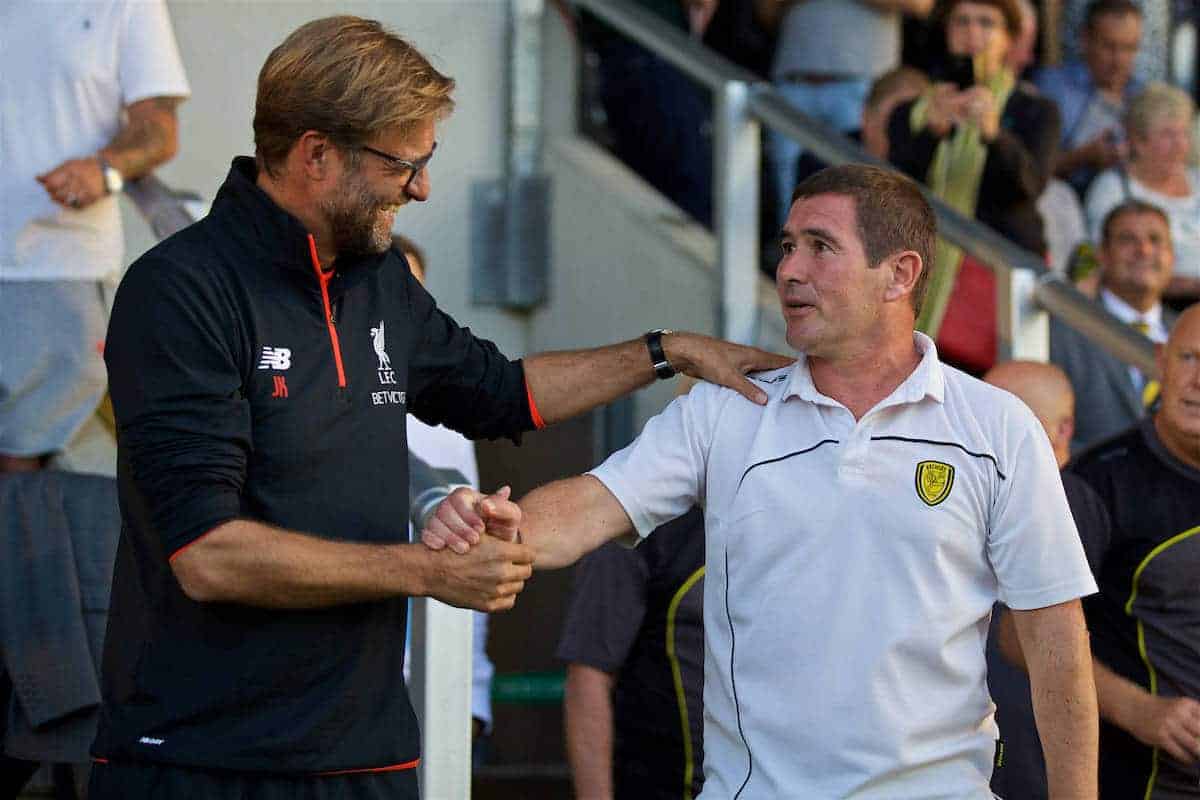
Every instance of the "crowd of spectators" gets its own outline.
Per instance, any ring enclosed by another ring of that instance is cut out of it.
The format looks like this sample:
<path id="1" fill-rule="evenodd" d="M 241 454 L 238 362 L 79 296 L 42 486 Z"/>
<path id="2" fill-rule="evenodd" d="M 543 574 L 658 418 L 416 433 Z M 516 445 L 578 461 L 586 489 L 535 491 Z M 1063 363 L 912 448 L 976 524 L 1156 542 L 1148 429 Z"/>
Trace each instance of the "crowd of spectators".
<path id="1" fill-rule="evenodd" d="M 1166 0 L 1100 0 L 1047 3 L 1028 0 L 719 0 L 641 0 L 640 4 L 771 83 L 795 109 L 864 145 L 864 149 L 927 184 L 941 200 L 1046 260 L 1051 269 L 1078 277 L 1082 291 L 1096 296 L 1098 275 L 1089 273 L 1105 213 L 1127 198 L 1145 199 L 1168 213 L 1176 256 L 1175 274 L 1163 297 L 1176 311 L 1200 296 L 1200 207 L 1193 145 L 1194 109 L 1187 91 L 1167 85 L 1170 31 L 1194 17 L 1194 9 Z M 602 77 L 598 92 L 619 153 L 637 171 L 701 223 L 711 225 L 711 115 L 705 90 L 662 61 L 646 72 L 628 57 L 650 58 L 645 50 L 610 32 L 583 38 L 599 52 Z M 989 269 L 947 242 L 940 242 L 921 329 L 934 335 L 949 361 L 980 375 L 995 360 L 994 283 Z M 821 166 L 792 138 L 765 127 L 762 171 L 764 270 L 772 275 L 777 254 L 772 245 L 797 180 Z M 680 84 L 650 88 L 666 75 Z M 652 136 L 639 128 L 654 125 Z"/>

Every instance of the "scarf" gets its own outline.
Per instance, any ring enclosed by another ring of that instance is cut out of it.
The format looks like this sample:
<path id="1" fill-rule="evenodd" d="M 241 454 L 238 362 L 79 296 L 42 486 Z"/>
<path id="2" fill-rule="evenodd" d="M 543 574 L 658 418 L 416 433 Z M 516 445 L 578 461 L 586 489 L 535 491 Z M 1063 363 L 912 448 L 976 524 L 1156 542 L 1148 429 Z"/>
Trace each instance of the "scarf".
<path id="1" fill-rule="evenodd" d="M 971 123 L 958 124 L 952 134 L 939 142 L 926 177 L 926 182 L 932 193 L 952 208 L 968 217 L 974 217 L 988 150 L 977 125 Z M 938 237 L 927 294 L 916 328 L 935 338 L 943 320 L 961 263 L 962 249 Z M 1015 78 L 1010 70 L 1004 68 L 995 71 L 991 77 L 978 83 L 991 91 L 997 109 L 1003 110 L 1015 85 Z M 910 113 L 910 127 L 914 134 L 925 128 L 933 91 L 931 86 L 915 102 Z M 977 76 L 980 67 L 976 61 Z"/>

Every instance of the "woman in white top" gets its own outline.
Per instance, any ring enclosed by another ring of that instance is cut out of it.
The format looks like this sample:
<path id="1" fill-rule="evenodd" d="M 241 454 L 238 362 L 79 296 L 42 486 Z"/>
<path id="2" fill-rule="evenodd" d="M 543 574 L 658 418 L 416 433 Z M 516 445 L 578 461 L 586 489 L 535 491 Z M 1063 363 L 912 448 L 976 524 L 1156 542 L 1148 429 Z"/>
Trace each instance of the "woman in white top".
<path id="1" fill-rule="evenodd" d="M 1126 134 L 1131 147 L 1129 163 L 1098 175 L 1087 193 L 1085 207 L 1092 241 L 1100 242 L 1100 227 L 1107 212 L 1128 198 L 1137 198 L 1161 207 L 1168 214 L 1175 253 L 1175 276 L 1164 295 L 1178 305 L 1200 298 L 1200 170 L 1188 164 L 1192 143 L 1194 104 L 1185 92 L 1162 83 L 1152 83 L 1130 103 L 1125 116 Z"/>

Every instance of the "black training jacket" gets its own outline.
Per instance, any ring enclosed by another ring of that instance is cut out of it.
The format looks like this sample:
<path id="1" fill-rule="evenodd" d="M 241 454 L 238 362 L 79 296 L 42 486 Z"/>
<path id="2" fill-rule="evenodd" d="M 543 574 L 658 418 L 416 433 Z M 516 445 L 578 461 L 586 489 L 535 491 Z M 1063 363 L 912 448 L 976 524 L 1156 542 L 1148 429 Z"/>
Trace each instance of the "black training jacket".
<path id="1" fill-rule="evenodd" d="M 439 310 L 396 251 L 336 264 L 324 278 L 306 229 L 256 186 L 254 160 L 238 158 L 206 218 L 163 242 L 134 263 L 118 290 L 105 349 L 119 441 L 118 475 L 123 523 L 103 665 L 104 706 L 94 754 L 98 759 L 135 760 L 255 772 L 311 773 L 408 768 L 420 757 L 417 724 L 402 680 L 406 598 L 300 611 L 193 602 L 181 592 L 168 560 L 221 522 L 242 516 L 336 540 L 389 543 L 407 540 L 408 497 L 406 411 L 474 438 L 516 436 L 533 427 L 522 369 Z"/>

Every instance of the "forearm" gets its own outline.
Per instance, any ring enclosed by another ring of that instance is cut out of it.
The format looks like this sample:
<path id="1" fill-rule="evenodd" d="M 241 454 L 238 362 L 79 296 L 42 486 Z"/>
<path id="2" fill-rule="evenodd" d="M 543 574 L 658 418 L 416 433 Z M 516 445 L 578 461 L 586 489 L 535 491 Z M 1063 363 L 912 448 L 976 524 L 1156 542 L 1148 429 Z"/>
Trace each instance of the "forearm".
<path id="1" fill-rule="evenodd" d="M 1098 717 L 1096 694 L 1086 628 L 1078 600 L 1034 611 L 1014 612 L 1014 620 L 1029 669 L 1034 714 L 1046 761 L 1049 796 L 1054 800 L 1093 800 L 1097 797 Z"/>
<path id="2" fill-rule="evenodd" d="M 546 424 L 551 425 L 573 417 L 623 396 L 651 383 L 655 377 L 644 340 L 640 338 L 619 344 L 587 350 L 547 352 L 528 357 L 524 361 L 526 380 L 539 412 Z"/>
<path id="3" fill-rule="evenodd" d="M 1060 151 L 1056 157 L 1054 168 L 1055 174 L 1066 179 L 1079 169 L 1093 166 L 1094 157 L 1092 148 L 1088 145 L 1084 145 L 1070 150 Z"/>
<path id="4" fill-rule="evenodd" d="M 127 180 L 132 180 L 148 174 L 175 155 L 178 145 L 178 124 L 175 111 L 180 99 L 171 97 L 156 97 L 134 103 L 127 110 L 127 121 L 110 142 L 98 153 Z"/>
<path id="5" fill-rule="evenodd" d="M 1145 689 L 1133 682 L 1117 674 L 1100 661 L 1093 659 L 1093 667 L 1100 715 L 1109 722 L 1136 736 L 1144 735 L 1140 723 L 1145 701 L 1151 696 Z"/>
<path id="6" fill-rule="evenodd" d="M 434 554 L 419 544 L 378 545 L 331 541 L 249 520 L 235 520 L 222 524 L 177 553 L 171 564 L 185 594 L 197 601 L 233 603 L 270 608 L 313 608 L 383 599 L 399 595 L 422 595 L 428 593 Z"/>
<path id="7" fill-rule="evenodd" d="M 553 352 L 534 355 L 524 360 L 525 378 L 537 409 L 546 424 L 554 424 L 616 399 L 648 384 L 656 378 L 645 339 L 640 338 L 619 344 L 589 350 Z M 744 376 L 748 372 L 782 368 L 791 365 L 794 359 L 751 347 L 747 347 L 690 332 L 673 332 L 661 336 L 661 345 L 667 361 L 675 371 L 730 388 L 760 405 L 766 403 L 767 395 Z"/>
<path id="8" fill-rule="evenodd" d="M 613 678 L 608 673 L 583 664 L 568 665 L 564 699 L 567 757 L 571 769 L 576 798 L 583 800 L 605 800 L 612 797 L 612 761 L 613 719 L 611 693 Z"/>
<path id="9" fill-rule="evenodd" d="M 548 484 L 530 493 L 519 501 L 523 516 L 521 531 L 522 542 L 532 547 L 535 553 L 534 569 L 555 569 L 572 564 L 582 556 L 609 541 L 633 530 L 632 522 L 619 502 L 599 480 L 588 474 Z"/>

